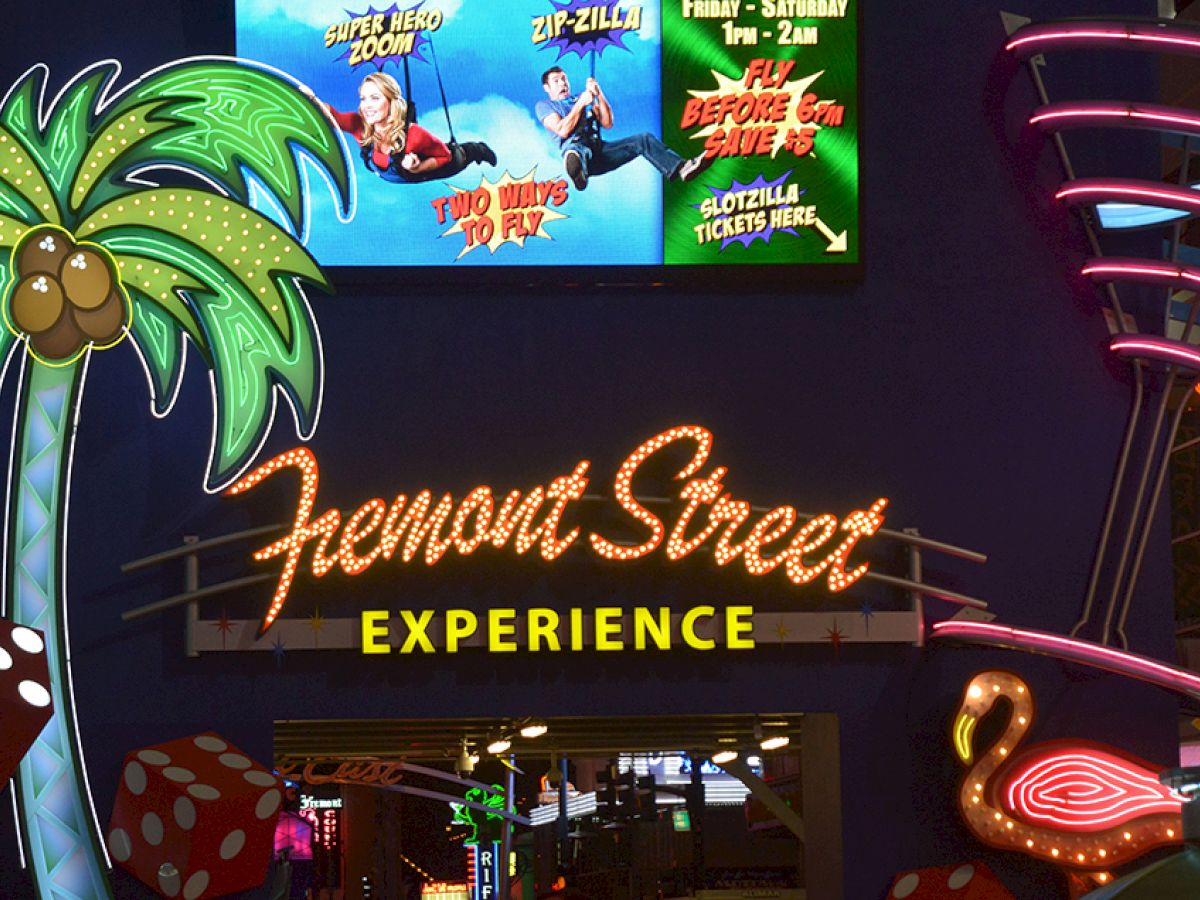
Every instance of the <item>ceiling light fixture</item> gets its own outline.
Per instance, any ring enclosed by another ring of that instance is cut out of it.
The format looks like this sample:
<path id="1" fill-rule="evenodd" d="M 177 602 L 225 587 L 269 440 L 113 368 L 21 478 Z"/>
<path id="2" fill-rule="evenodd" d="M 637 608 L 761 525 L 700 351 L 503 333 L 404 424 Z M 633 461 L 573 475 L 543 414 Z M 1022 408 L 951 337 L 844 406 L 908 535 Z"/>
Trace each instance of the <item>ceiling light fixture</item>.
<path id="1" fill-rule="evenodd" d="M 530 721 L 520 728 L 520 735 L 525 738 L 532 739 L 540 737 L 544 735 L 548 732 L 548 727 L 545 722 L 539 721 Z"/>
<path id="2" fill-rule="evenodd" d="M 496 755 L 504 753 L 510 749 L 511 745 L 511 740 L 503 736 L 499 736 L 491 741 L 487 747 L 488 753 Z"/>
<path id="3" fill-rule="evenodd" d="M 478 758 L 470 753 L 465 737 L 462 743 L 461 751 L 455 763 L 455 771 L 460 777 L 464 775 L 472 774 Z"/>
<path id="4" fill-rule="evenodd" d="M 738 751 L 731 749 L 721 751 L 712 755 L 711 760 L 716 765 L 722 766 L 737 759 L 739 755 Z"/>
<path id="5" fill-rule="evenodd" d="M 773 735 L 762 740 L 760 746 L 763 751 L 769 751 L 784 748 L 790 743 L 790 737 L 786 735 Z"/>

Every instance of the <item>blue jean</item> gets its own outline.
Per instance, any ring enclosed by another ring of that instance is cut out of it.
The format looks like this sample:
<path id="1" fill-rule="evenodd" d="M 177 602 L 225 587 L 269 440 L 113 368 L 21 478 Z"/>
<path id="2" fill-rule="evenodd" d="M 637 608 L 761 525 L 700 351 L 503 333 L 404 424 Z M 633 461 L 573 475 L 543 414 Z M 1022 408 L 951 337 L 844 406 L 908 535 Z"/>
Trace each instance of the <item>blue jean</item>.
<path id="1" fill-rule="evenodd" d="M 580 154 L 585 172 L 590 176 L 596 176 L 610 172 L 626 164 L 639 156 L 644 158 L 665 177 L 670 178 L 683 161 L 682 157 L 649 132 L 643 132 L 613 141 L 601 141 L 598 146 L 592 146 L 580 139 L 574 138 L 564 141 L 561 148 L 564 155 L 572 149 Z"/>

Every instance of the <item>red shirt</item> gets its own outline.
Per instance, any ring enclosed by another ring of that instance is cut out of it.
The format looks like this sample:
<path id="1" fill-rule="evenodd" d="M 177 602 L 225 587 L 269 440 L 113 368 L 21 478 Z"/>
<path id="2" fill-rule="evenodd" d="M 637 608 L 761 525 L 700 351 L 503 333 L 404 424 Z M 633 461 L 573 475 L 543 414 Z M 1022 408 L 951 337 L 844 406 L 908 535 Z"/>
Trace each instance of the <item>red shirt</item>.
<path id="1" fill-rule="evenodd" d="M 451 161 L 451 152 L 444 142 L 417 124 L 412 124 L 407 127 L 404 153 L 415 153 L 420 160 L 434 159 L 439 167 Z M 363 120 L 358 112 L 342 113 L 330 107 L 330 112 L 340 128 L 352 134 L 356 140 L 361 142 L 364 133 Z M 390 154 L 381 149 L 377 143 L 372 145 L 372 160 L 379 169 L 387 169 L 390 163 Z"/>

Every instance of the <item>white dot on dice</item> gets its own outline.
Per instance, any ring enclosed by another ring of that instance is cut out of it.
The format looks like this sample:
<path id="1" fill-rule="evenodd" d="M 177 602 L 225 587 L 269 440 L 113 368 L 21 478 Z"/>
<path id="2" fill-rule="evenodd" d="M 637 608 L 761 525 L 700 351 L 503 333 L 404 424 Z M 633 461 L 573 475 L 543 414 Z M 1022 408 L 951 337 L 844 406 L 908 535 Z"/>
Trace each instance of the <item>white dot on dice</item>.
<path id="1" fill-rule="evenodd" d="M 126 785 L 133 794 L 140 796 L 145 790 L 147 786 L 147 780 L 145 770 L 140 764 L 135 761 L 131 761 L 127 766 L 124 775 Z"/>
<path id="2" fill-rule="evenodd" d="M 205 871 L 201 870 L 193 874 L 184 885 L 183 892 L 183 897 L 187 900 L 195 900 L 204 892 L 208 885 L 210 878 L 209 874 Z"/>
<path id="3" fill-rule="evenodd" d="M 179 797 L 174 801 L 173 811 L 174 817 L 179 827 L 186 831 L 190 830 L 194 825 L 196 821 L 196 809 L 194 804 L 186 797 Z"/>
<path id="4" fill-rule="evenodd" d="M 256 805 L 255 812 L 257 818 L 261 820 L 269 817 L 275 813 L 281 801 L 281 796 L 278 790 L 270 790 L 261 797 Z"/>
<path id="5" fill-rule="evenodd" d="M 124 829 L 116 828 L 110 833 L 109 840 L 109 848 L 114 858 L 121 862 L 127 861 L 132 856 L 132 843 L 129 835 Z"/>
<path id="6" fill-rule="evenodd" d="M 249 768 L 252 764 L 250 760 L 244 756 L 233 753 L 224 753 L 219 758 L 219 762 L 224 766 L 235 769 L 240 770 Z"/>
<path id="7" fill-rule="evenodd" d="M 177 868 L 172 864 L 168 862 L 160 865 L 158 872 L 158 878 L 160 889 L 169 897 L 173 897 L 178 894 L 180 886 L 180 875 Z"/>
<path id="8" fill-rule="evenodd" d="M 26 652 L 32 654 L 44 652 L 44 641 L 37 633 L 30 629 L 18 626 L 12 632 L 12 638 L 14 642 L 18 647 Z"/>
<path id="9" fill-rule="evenodd" d="M 162 841 L 164 832 L 162 820 L 154 812 L 147 812 L 143 817 L 141 823 L 141 829 L 143 838 L 152 846 L 158 846 Z"/>
<path id="10" fill-rule="evenodd" d="M 168 765 L 171 761 L 170 757 L 166 754 L 155 750 L 142 750 L 137 753 L 138 758 L 149 765 L 162 766 Z"/>
<path id="11" fill-rule="evenodd" d="M 188 786 L 187 791 L 191 796 L 201 800 L 214 800 L 219 799 L 221 795 L 219 790 L 211 786 L 203 784 L 194 784 Z"/>
<path id="12" fill-rule="evenodd" d="M 222 842 L 219 849 L 219 855 L 224 860 L 229 860 L 236 856 L 244 847 L 246 838 L 245 832 L 239 829 L 230 832 Z"/>
<path id="13" fill-rule="evenodd" d="M 18 691 L 22 698 L 28 703 L 37 707 L 45 707 L 49 705 L 51 701 L 50 695 L 46 688 L 34 681 L 28 680 L 24 680 L 18 686 Z"/>

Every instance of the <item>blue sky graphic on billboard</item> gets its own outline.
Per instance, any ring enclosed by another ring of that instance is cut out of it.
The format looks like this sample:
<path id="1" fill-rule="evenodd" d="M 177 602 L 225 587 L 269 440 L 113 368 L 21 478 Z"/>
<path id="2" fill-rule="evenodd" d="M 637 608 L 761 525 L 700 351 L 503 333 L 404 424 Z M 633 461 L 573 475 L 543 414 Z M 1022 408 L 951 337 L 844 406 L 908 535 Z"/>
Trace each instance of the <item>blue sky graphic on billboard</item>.
<path id="1" fill-rule="evenodd" d="M 790 18 L 772 4 L 682 3 L 678 0 L 409 0 L 388 6 L 307 0 L 237 0 L 237 53 L 292 74 L 337 120 L 355 164 L 358 196 L 348 220 L 337 218 L 333 196 L 314 190 L 308 247 L 322 264 L 349 266 L 505 266 L 856 263 L 858 258 L 857 7 L 851 1 L 822 3 L 811 18 Z M 561 79 L 542 77 L 555 65 L 563 68 Z M 393 102 L 397 89 L 408 109 Z"/>

